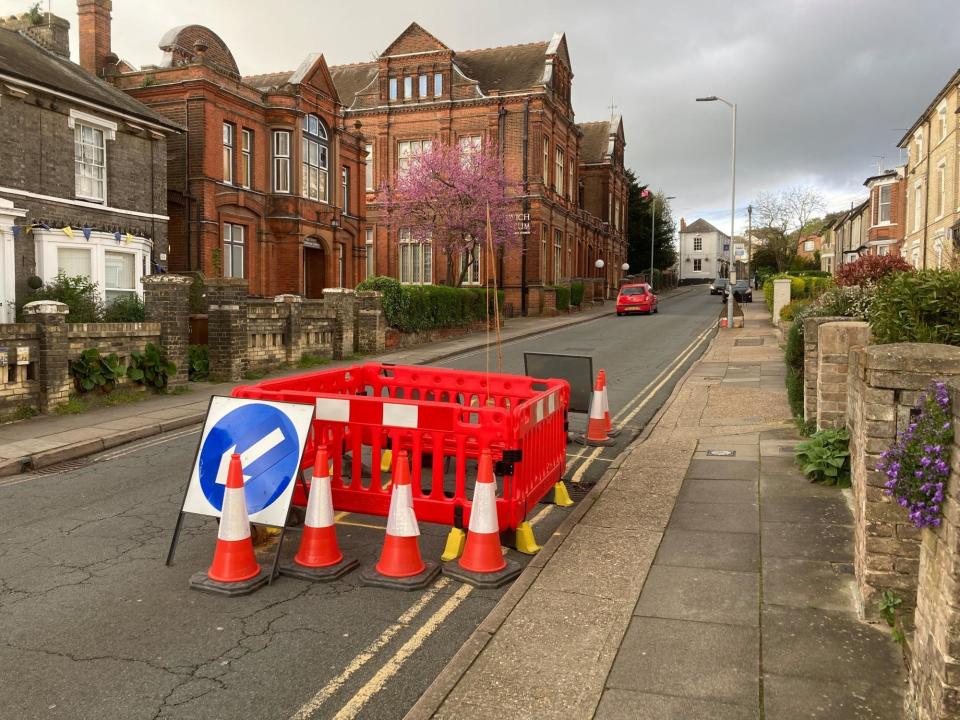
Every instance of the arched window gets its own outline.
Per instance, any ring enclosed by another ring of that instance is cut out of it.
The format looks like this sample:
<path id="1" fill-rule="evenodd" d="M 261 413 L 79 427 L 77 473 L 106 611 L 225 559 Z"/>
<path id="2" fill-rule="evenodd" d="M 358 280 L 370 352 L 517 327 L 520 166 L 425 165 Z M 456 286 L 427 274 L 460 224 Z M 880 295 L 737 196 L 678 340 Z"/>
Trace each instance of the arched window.
<path id="1" fill-rule="evenodd" d="M 309 199 L 328 202 L 328 134 L 324 124 L 317 115 L 309 114 L 304 118 L 302 140 L 302 195 Z"/>

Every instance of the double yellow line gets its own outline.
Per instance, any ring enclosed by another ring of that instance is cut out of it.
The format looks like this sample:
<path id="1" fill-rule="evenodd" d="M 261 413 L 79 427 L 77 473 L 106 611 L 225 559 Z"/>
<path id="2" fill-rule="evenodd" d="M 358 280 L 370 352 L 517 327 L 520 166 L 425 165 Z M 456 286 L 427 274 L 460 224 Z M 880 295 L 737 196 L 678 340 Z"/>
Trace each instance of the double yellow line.
<path id="1" fill-rule="evenodd" d="M 635 395 L 613 419 L 616 424 L 627 425 L 642 410 L 671 379 L 675 375 L 683 368 L 687 361 L 715 328 L 712 324 L 698 335 L 681 353 L 678 357 Z M 598 459 L 605 447 L 599 446 L 592 450 L 575 470 L 570 480 L 573 484 L 578 484 L 592 463 Z M 570 461 L 571 466 L 576 464 L 584 455 L 588 448 L 584 447 Z"/>

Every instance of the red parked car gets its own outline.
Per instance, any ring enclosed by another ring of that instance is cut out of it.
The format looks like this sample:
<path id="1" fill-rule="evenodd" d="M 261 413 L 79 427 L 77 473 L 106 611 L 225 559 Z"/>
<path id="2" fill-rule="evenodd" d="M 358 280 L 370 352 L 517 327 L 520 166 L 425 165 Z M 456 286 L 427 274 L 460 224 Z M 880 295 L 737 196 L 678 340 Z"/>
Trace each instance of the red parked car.
<path id="1" fill-rule="evenodd" d="M 648 283 L 625 285 L 620 288 L 616 303 L 617 316 L 621 316 L 625 314 L 642 312 L 649 314 L 658 312 L 658 298 Z"/>

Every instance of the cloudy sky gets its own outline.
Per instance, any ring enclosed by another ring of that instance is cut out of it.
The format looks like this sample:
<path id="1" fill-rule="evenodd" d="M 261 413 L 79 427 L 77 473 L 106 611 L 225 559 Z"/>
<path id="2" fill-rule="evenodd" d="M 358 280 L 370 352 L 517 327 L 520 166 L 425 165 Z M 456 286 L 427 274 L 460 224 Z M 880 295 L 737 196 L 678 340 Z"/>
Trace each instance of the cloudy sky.
<path id="1" fill-rule="evenodd" d="M 675 196 L 674 218 L 702 216 L 726 229 L 729 222 L 730 111 L 724 105 L 693 102 L 698 95 L 718 95 L 738 104 L 738 232 L 747 205 L 761 190 L 774 191 L 794 185 L 814 185 L 828 198 L 830 209 L 841 209 L 865 194 L 861 182 L 876 170 L 879 154 L 888 168 L 898 164 L 897 142 L 960 65 L 960 0 L 678 0 L 654 2 L 635 0 L 490 0 L 466 2 L 459 0 L 368 0 L 362 4 L 308 0 L 113 0 L 113 50 L 136 65 L 159 62 L 158 39 L 167 28 L 192 22 L 209 26 L 226 40 L 245 74 L 294 69 L 308 52 L 323 51 L 330 65 L 371 59 L 414 19 L 455 50 L 546 40 L 556 31 L 566 32 L 574 71 L 574 105 L 578 121 L 607 118 L 612 99 L 625 121 L 628 163 L 642 181 Z M 75 0 L 42 0 L 72 24 L 71 48 L 77 54 Z M 0 0 L 3 15 L 25 11 L 29 0 Z"/>

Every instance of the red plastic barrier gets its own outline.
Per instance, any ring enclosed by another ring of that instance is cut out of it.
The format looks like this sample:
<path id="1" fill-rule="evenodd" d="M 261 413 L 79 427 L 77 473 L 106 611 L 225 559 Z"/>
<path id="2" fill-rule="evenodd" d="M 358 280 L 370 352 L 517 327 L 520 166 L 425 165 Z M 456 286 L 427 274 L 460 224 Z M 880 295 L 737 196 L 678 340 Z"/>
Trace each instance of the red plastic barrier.
<path id="1" fill-rule="evenodd" d="M 497 511 L 501 529 L 515 529 L 529 512 L 564 475 L 566 452 L 566 420 L 570 389 L 566 380 L 543 380 L 522 376 L 421 367 L 368 364 L 304 374 L 234 388 L 233 397 L 313 404 L 316 408 L 313 432 L 305 453 L 304 468 L 309 466 L 318 441 L 327 443 L 333 460 L 332 489 L 335 510 L 387 516 L 390 499 L 389 476 L 380 472 L 380 455 L 385 448 L 407 449 L 410 453 L 415 513 L 420 521 L 465 527 L 469 521 L 470 497 L 466 483 L 475 481 L 473 468 L 482 448 L 490 448 L 498 477 Z M 293 503 L 306 504 L 303 488 L 298 485 Z M 431 479 L 446 478 L 448 468 L 453 470 L 452 484 Z"/>

